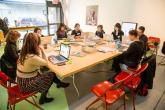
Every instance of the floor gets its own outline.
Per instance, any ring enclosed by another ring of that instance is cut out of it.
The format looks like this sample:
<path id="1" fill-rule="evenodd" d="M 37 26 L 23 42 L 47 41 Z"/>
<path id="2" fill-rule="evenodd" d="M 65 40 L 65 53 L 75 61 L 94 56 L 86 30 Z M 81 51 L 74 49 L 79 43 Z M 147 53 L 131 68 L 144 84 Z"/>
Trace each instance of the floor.
<path id="1" fill-rule="evenodd" d="M 111 61 L 107 62 L 105 62 L 87 70 L 82 72 L 75 75 L 75 81 L 78 88 L 80 92 L 80 96 L 78 96 L 72 83 L 72 79 L 73 78 L 69 77 L 63 80 L 71 83 L 70 87 L 64 90 L 65 89 L 57 89 L 53 84 L 49 92 L 49 96 L 53 97 L 56 99 L 54 101 L 48 104 L 44 104 L 42 107 L 46 110 L 85 110 L 85 107 L 96 98 L 90 92 L 90 87 L 102 81 L 106 80 L 110 77 L 113 76 L 114 73 L 110 71 L 111 67 Z M 136 97 L 136 109 L 139 110 L 165 110 L 165 95 L 162 94 L 165 90 L 165 85 L 164 87 L 165 81 L 165 76 L 164 78 L 165 71 L 165 67 L 163 66 L 158 66 L 157 69 L 156 76 L 154 82 L 154 87 L 153 89 L 149 91 L 149 95 L 146 97 Z M 6 90 L 2 87 L 0 85 L 0 110 L 6 110 L 7 94 Z M 25 110 L 37 110 L 36 108 L 25 102 L 21 102 L 16 106 L 16 110 L 22 110 L 22 108 Z M 99 102 L 92 106 L 90 110 L 103 110 L 103 103 Z M 131 99 L 128 95 L 127 104 L 127 110 L 132 110 L 131 101 Z M 121 102 L 119 100 L 119 102 L 115 104 L 111 107 L 108 109 L 113 110 L 117 107 L 116 106 Z M 0 47 L 0 56 L 2 53 L 3 48 L 2 50 Z M 160 57 L 157 58 L 158 62 L 160 61 Z M 39 97 L 39 93 L 37 99 L 37 101 Z M 119 109 L 123 110 L 123 108 Z"/>
<path id="2" fill-rule="evenodd" d="M 163 66 L 157 66 L 157 70 L 155 79 L 154 80 L 154 88 L 151 90 L 149 90 L 149 93 L 147 97 L 139 97 L 141 96 L 136 97 L 136 109 L 139 110 L 165 110 L 165 85 L 164 87 L 165 81 L 165 65 Z M 96 97 L 91 94 L 88 94 L 78 101 L 71 106 L 70 105 L 70 110 L 85 110 L 85 107 L 95 99 Z M 92 108 L 88 110 L 103 110 L 103 104 L 101 102 L 97 102 Z M 127 104 L 127 110 L 132 110 L 131 99 L 128 95 Z M 118 102 L 110 107 L 109 110 L 115 110 L 116 106 L 117 105 L 122 102 Z M 157 62 L 160 62 L 160 57 L 158 57 L 157 60 Z M 123 108 L 122 108 L 118 110 L 123 110 Z M 106 74 L 104 73 L 98 73 L 101 74 Z M 98 78 L 100 78 L 99 75 Z"/>

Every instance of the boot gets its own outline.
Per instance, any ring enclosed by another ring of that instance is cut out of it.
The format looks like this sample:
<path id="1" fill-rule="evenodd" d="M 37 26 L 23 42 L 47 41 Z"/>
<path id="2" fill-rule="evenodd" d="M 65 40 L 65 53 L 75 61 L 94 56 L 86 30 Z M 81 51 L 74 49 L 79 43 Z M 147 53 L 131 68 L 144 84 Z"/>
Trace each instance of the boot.
<path id="1" fill-rule="evenodd" d="M 54 75 L 53 82 L 57 84 L 57 88 L 65 88 L 69 86 L 71 84 L 62 82 L 56 77 L 58 76 Z"/>
<path id="2" fill-rule="evenodd" d="M 65 88 L 69 86 L 71 84 L 68 83 L 60 82 L 58 83 L 57 84 L 57 88 Z"/>
<path id="3" fill-rule="evenodd" d="M 42 92 L 40 99 L 39 100 L 39 104 L 42 105 L 42 104 L 51 102 L 55 99 L 51 98 L 47 98 L 47 95 L 48 91 L 47 91 L 43 93 Z"/>

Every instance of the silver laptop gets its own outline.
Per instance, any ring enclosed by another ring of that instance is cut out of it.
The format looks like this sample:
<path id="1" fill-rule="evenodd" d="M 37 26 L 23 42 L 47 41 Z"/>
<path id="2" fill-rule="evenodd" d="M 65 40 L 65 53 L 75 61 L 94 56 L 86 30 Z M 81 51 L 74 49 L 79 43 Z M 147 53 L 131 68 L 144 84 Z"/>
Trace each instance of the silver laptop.
<path id="1" fill-rule="evenodd" d="M 57 63 L 62 63 L 68 61 L 70 54 L 71 47 L 69 45 L 65 44 L 61 44 L 60 47 L 60 52 L 58 56 L 55 56 L 56 62 Z"/>

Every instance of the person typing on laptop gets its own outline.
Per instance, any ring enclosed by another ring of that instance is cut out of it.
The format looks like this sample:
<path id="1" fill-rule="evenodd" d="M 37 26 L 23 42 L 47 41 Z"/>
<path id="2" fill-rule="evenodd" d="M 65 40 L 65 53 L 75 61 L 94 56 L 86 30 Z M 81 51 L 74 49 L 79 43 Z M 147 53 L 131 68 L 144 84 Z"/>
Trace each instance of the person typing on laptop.
<path id="1" fill-rule="evenodd" d="M 17 81 L 20 86 L 21 91 L 24 92 L 40 92 L 41 94 L 40 101 L 39 99 L 39 104 L 42 104 L 47 103 L 53 101 L 53 98 L 48 98 L 47 95 L 49 89 L 53 83 L 56 83 L 57 87 L 58 88 L 63 87 L 61 88 L 65 88 L 69 86 L 69 83 L 65 83 L 61 81 L 57 78 L 56 74 L 52 72 L 42 72 L 40 68 L 43 67 L 48 67 L 47 60 L 44 54 L 44 52 L 42 48 L 40 47 L 40 43 L 41 43 L 39 35 L 35 33 L 29 33 L 26 38 L 25 43 L 20 54 L 17 65 Z"/>

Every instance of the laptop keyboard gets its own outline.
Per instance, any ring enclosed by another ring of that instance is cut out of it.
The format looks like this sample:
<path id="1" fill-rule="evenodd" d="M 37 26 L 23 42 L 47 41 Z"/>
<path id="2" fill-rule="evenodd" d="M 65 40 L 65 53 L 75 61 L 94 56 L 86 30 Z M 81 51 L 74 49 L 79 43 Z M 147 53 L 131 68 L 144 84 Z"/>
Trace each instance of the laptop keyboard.
<path id="1" fill-rule="evenodd" d="M 65 61 L 65 58 L 64 58 L 60 56 L 55 56 L 55 58 L 59 61 Z"/>

